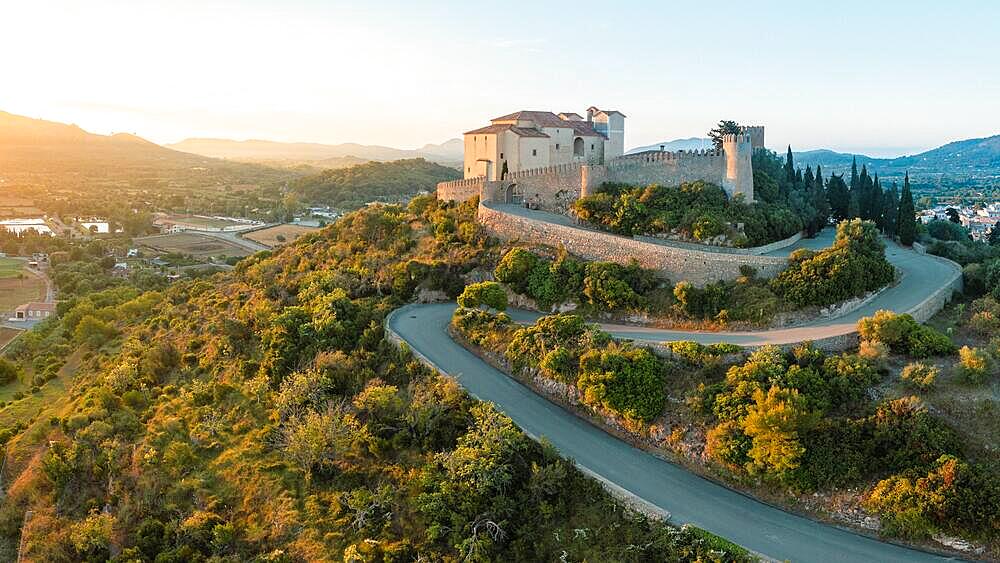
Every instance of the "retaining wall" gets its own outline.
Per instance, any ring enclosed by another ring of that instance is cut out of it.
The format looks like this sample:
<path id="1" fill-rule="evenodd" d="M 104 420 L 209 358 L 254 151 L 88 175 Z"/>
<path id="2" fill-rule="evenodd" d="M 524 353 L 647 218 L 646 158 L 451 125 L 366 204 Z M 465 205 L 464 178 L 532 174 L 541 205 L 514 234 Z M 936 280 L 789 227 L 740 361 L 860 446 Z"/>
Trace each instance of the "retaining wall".
<path id="1" fill-rule="evenodd" d="M 563 246 L 569 253 L 588 260 L 609 261 L 625 265 L 635 261 L 644 268 L 652 269 L 673 282 L 687 281 L 698 287 L 720 280 L 733 280 L 740 276 L 739 267 L 745 264 L 753 266 L 761 277 L 773 277 L 787 265 L 787 259 L 780 257 L 721 253 L 681 248 L 553 223 L 503 212 L 481 203 L 478 212 L 478 220 L 488 232 L 501 238 L 551 246 Z"/>
<path id="2" fill-rule="evenodd" d="M 801 240 L 803 236 L 802 231 L 785 239 L 770 244 L 757 247 L 745 248 L 738 248 L 722 246 L 715 246 L 662 238 L 637 235 L 633 237 L 634 239 L 655 244 L 700 251 L 724 254 L 749 255 L 761 255 L 770 253 L 792 245 Z"/>

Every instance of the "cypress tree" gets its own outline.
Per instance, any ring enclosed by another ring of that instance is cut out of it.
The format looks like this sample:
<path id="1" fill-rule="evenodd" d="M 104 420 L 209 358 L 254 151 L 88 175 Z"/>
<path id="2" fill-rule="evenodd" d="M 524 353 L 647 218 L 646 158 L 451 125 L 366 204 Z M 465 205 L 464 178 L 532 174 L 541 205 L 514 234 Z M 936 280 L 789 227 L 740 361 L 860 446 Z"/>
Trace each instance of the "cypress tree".
<path id="1" fill-rule="evenodd" d="M 895 237 L 897 233 L 897 225 L 899 198 L 898 187 L 894 180 L 890 189 L 885 191 L 883 197 L 883 206 L 882 204 L 885 225 L 883 230 L 886 235 L 890 237 Z"/>
<path id="2" fill-rule="evenodd" d="M 909 180 L 907 172 L 904 178 L 904 182 L 899 204 L 897 226 L 898 235 L 900 243 L 907 246 L 911 246 L 915 240 L 916 236 L 916 220 L 914 204 Z"/>
<path id="3" fill-rule="evenodd" d="M 855 194 L 858 187 L 859 179 L 857 166 L 856 161 L 856 156 L 854 156 L 852 160 L 851 173 L 850 183 L 849 185 L 851 195 Z"/>
<path id="4" fill-rule="evenodd" d="M 794 184 L 795 180 L 795 172 L 792 148 L 788 145 L 786 158 L 786 162 L 784 166 L 786 180 L 789 185 Z"/>
<path id="5" fill-rule="evenodd" d="M 842 173 L 840 176 L 832 174 L 827 184 L 827 188 L 826 193 L 831 215 L 838 223 L 849 218 L 850 195 Z"/>
<path id="6" fill-rule="evenodd" d="M 827 224 L 831 211 L 824 184 L 821 167 L 817 165 L 816 173 L 811 190 L 812 203 L 816 212 L 813 231 L 818 232 L 824 228 Z"/>
<path id="7" fill-rule="evenodd" d="M 870 207 L 871 219 L 876 222 L 879 229 L 884 229 L 884 216 L 882 206 L 882 201 L 883 195 L 879 178 L 876 173 L 874 179 L 870 196 Z"/>
<path id="8" fill-rule="evenodd" d="M 988 236 L 988 244 L 991 246 L 1000 246 L 1000 221 L 997 221 L 991 229 Z"/>

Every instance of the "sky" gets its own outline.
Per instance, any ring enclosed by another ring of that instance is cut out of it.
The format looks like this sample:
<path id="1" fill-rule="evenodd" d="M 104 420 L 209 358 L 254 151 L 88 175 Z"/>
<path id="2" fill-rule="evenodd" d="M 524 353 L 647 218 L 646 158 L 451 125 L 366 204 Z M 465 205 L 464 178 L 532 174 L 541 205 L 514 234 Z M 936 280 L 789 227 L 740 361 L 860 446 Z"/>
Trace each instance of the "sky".
<path id="1" fill-rule="evenodd" d="M 195 137 L 376 144 L 406 148 L 441 142 L 488 123 L 490 118 L 523 109 L 582 112 L 591 105 L 626 113 L 626 147 L 703 135 L 719 118 L 766 126 L 767 146 L 780 150 L 824 148 L 883 156 L 915 153 L 954 140 L 1000 134 L 1000 1 L 737 2 L 486 2 L 260 0 L 222 1 L 0 0 L 0 111 L 77 124 L 96 133 L 131 132 L 162 144 Z"/>

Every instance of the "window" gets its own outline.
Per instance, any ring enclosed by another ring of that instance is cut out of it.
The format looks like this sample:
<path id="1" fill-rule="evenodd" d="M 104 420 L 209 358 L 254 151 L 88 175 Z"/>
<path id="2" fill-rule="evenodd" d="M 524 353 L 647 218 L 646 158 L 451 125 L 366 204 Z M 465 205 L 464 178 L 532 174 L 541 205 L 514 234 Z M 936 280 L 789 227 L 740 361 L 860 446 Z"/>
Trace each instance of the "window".
<path id="1" fill-rule="evenodd" d="M 471 173 L 471 167 L 468 167 L 467 169 L 468 170 L 466 171 Z"/>
<path id="2" fill-rule="evenodd" d="M 594 144 L 592 143 L 590 147 L 591 150 L 594 150 Z"/>
<path id="3" fill-rule="evenodd" d="M 532 149 L 532 156 L 537 156 L 537 149 Z"/>
<path id="4" fill-rule="evenodd" d="M 578 137 L 574 139 L 573 150 L 574 156 L 584 156 L 584 142 L 582 138 Z"/>
<path id="5" fill-rule="evenodd" d="M 501 152 L 500 155 L 500 159 L 503 159 L 504 157 L 504 153 Z"/>
<path id="6" fill-rule="evenodd" d="M 555 150 L 559 150 L 560 149 L 560 145 L 557 143 L 555 146 Z"/>

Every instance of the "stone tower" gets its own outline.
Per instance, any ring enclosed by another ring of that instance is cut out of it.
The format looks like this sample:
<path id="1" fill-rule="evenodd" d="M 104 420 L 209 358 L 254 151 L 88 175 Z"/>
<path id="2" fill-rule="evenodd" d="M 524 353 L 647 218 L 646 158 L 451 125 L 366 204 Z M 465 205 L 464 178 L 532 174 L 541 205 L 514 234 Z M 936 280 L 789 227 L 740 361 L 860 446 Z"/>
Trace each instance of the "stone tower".
<path id="1" fill-rule="evenodd" d="M 732 197 L 742 194 L 744 199 L 748 203 L 754 201 L 753 184 L 752 156 L 754 148 L 752 142 L 752 136 L 749 131 L 736 134 L 727 134 L 723 136 L 723 148 L 726 168 L 723 180 L 723 186 L 726 192 Z M 761 138 L 763 132 L 761 127 Z"/>
<path id="2" fill-rule="evenodd" d="M 755 151 L 764 148 L 764 126 L 746 126 L 742 128 L 744 132 L 750 135 L 752 149 Z"/>

